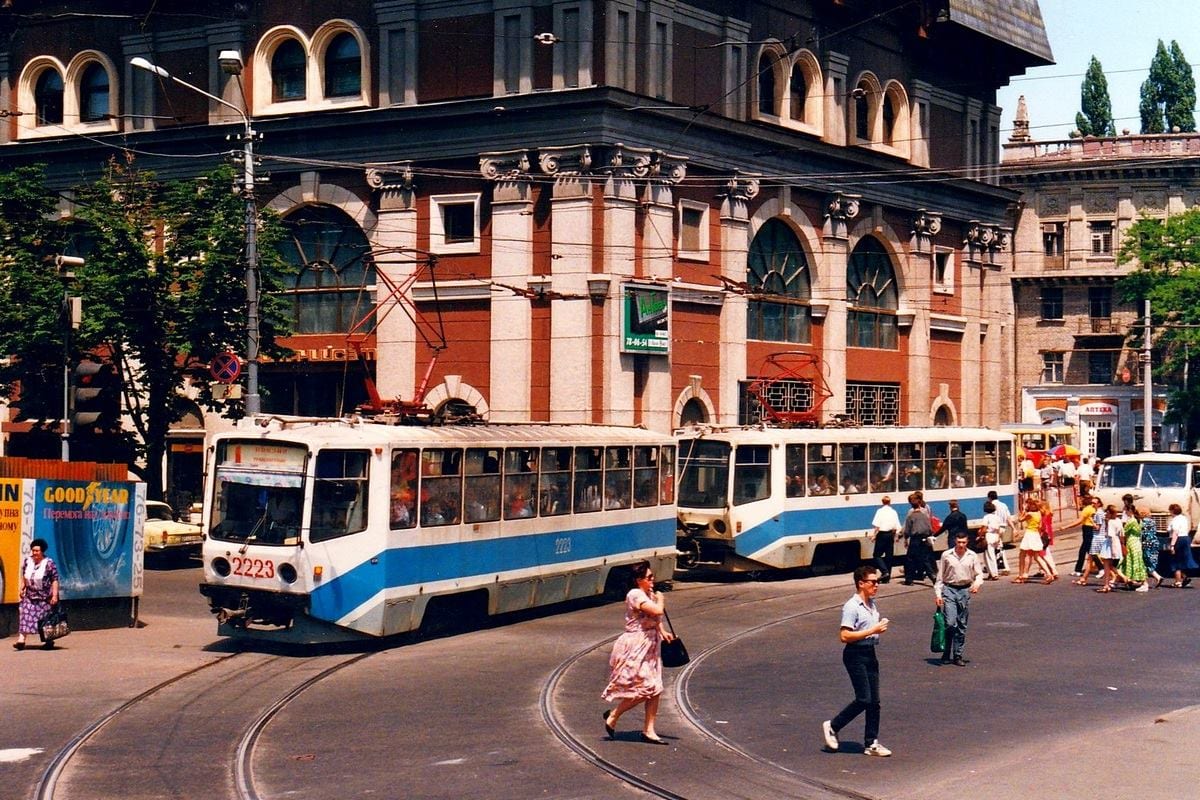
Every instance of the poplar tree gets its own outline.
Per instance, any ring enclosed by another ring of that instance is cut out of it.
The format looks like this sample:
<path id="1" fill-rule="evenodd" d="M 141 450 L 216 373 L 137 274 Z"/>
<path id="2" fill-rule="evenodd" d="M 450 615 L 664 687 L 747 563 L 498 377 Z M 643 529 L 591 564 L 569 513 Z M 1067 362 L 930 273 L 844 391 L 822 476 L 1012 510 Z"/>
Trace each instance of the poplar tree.
<path id="1" fill-rule="evenodd" d="M 1196 130 L 1195 120 L 1196 88 L 1193 72 L 1177 41 L 1172 40 L 1170 48 L 1170 56 L 1172 63 L 1172 83 L 1170 95 L 1165 98 L 1165 113 L 1167 130 L 1174 130 L 1177 126 L 1181 132 L 1192 132 Z"/>
<path id="2" fill-rule="evenodd" d="M 1112 108 L 1106 79 L 1099 60 L 1093 55 L 1090 61 L 1081 86 L 1081 113 L 1077 113 L 1076 126 L 1081 135 L 1106 136 L 1115 136 L 1115 128 L 1112 116 Z"/>
<path id="3" fill-rule="evenodd" d="M 1196 88 L 1192 69 L 1176 40 L 1172 41 L 1170 50 L 1159 40 L 1150 67 L 1148 78 L 1142 85 L 1139 109 L 1142 133 L 1157 133 L 1172 132 L 1176 127 L 1182 132 L 1196 131 L 1194 112 L 1196 103 Z"/>

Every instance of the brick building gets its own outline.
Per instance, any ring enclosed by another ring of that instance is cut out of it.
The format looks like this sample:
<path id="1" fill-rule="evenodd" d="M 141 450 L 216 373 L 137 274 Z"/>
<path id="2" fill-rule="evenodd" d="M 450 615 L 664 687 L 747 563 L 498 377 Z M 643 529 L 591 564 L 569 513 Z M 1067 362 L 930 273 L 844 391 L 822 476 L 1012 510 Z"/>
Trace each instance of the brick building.
<path id="1" fill-rule="evenodd" d="M 1036 2 L 918 2 L 887 10 L 856 0 L 780 3 L 656 0 L 380 0 L 205 3 L 13 3 L 0 12 L 9 34 L 0 57 L 0 103 L 18 112 L 0 133 L 3 162 L 49 161 L 61 188 L 127 147 L 163 178 L 196 174 L 207 155 L 229 150 L 223 137 L 242 128 L 240 114 L 130 64 L 138 56 L 246 111 L 263 138 L 257 147 L 269 180 L 257 194 L 296 233 L 295 358 L 261 366 L 266 412 L 344 414 L 363 398 L 346 332 L 358 308 L 377 306 L 378 319 L 362 347 L 382 393 L 409 398 L 434 355 L 405 314 L 388 313 L 387 281 L 404 282 L 418 260 L 436 256 L 437 285 L 418 280 L 410 295 L 424 314 L 440 309 L 448 341 L 429 374 L 428 404 L 473 408 L 489 419 L 640 423 L 663 430 L 694 419 L 736 423 L 758 413 L 745 391 L 769 354 L 788 349 L 817 355 L 832 396 L 822 409 L 868 424 L 997 424 L 1007 416 L 1003 373 L 1010 344 L 1007 210 L 1017 194 L 999 185 L 999 85 L 1052 57 Z M 777 385 L 777 404 L 799 411 L 814 401 L 813 382 L 800 379 Z M 217 424 L 198 409 L 177 450 Z M 227 49 L 242 53 L 244 73 L 230 78 L 217 63 Z"/>
<path id="2" fill-rule="evenodd" d="M 1121 301 L 1114 288 L 1117 280 L 1135 265 L 1118 263 L 1117 254 L 1128 226 L 1143 216 L 1164 218 L 1200 204 L 1200 134 L 1131 135 L 1038 142 L 1028 137 L 1029 118 L 1021 103 L 1013 136 L 1003 145 L 1004 185 L 1023 192 L 1015 228 L 1012 285 L 1014 308 L 1014 399 L 1021 422 L 1065 422 L 1077 427 L 1082 451 L 1102 456 L 1143 448 L 1144 407 L 1141 360 L 1141 308 Z M 1154 449 L 1179 449 L 1179 428 L 1161 423 L 1166 406 L 1165 387 L 1154 387 L 1151 420 Z"/>

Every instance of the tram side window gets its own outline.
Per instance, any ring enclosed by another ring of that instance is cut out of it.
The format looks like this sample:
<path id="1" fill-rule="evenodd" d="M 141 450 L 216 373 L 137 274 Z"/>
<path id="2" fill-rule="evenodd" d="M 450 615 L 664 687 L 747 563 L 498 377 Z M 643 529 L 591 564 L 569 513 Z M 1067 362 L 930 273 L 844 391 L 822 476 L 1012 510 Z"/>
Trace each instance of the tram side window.
<path id="1" fill-rule="evenodd" d="M 926 455 L 925 471 L 926 489 L 941 489 L 948 488 L 949 467 L 947 458 L 948 454 L 948 445 L 944 442 L 926 443 L 925 449 Z"/>
<path id="2" fill-rule="evenodd" d="M 952 488 L 966 488 L 974 485 L 975 465 L 974 451 L 975 443 L 971 442 L 952 442 L 951 446 L 950 471 L 950 484 Z"/>
<path id="3" fill-rule="evenodd" d="M 461 517 L 462 482 L 462 449 L 424 449 L 421 461 L 421 499 L 420 518 L 422 526 L 437 526 L 457 523 Z"/>
<path id="4" fill-rule="evenodd" d="M 504 474 L 504 519 L 526 518 L 535 516 L 537 510 L 538 448 L 509 448 L 505 451 Z"/>
<path id="5" fill-rule="evenodd" d="M 465 465 L 464 507 L 464 521 L 469 523 L 500 520 L 500 466 L 501 450 L 497 448 L 467 448 L 466 452 Z"/>
<path id="6" fill-rule="evenodd" d="M 675 500 L 675 467 L 676 449 L 672 444 L 660 447 L 659 504 L 673 504 Z"/>
<path id="7" fill-rule="evenodd" d="M 395 451 L 392 456 L 390 494 L 390 528 L 395 529 L 412 528 L 416 523 L 416 507 L 418 472 L 418 452 L 414 449 Z"/>
<path id="8" fill-rule="evenodd" d="M 898 445 L 899 453 L 900 486 L 903 491 L 910 492 L 921 490 L 924 484 L 923 444 L 909 442 Z"/>
<path id="9" fill-rule="evenodd" d="M 359 450 L 324 450 L 317 453 L 313 499 L 313 519 L 310 535 L 311 541 L 318 542 L 361 531 L 366 528 L 368 495 L 368 452 Z"/>
<path id="10" fill-rule="evenodd" d="M 785 449 L 785 481 L 787 497 L 804 497 L 806 492 L 804 445 L 788 444 Z"/>
<path id="11" fill-rule="evenodd" d="M 539 506 L 541 516 L 553 516 L 567 514 L 571 512 L 572 482 L 572 449 L 568 447 L 547 447 L 542 450 L 540 483 L 539 488 Z"/>
<path id="12" fill-rule="evenodd" d="M 1009 485 L 1013 483 L 1012 453 L 1012 443 L 1008 441 L 999 442 L 998 451 L 998 469 L 996 475 L 996 481 L 997 485 Z"/>
<path id="13" fill-rule="evenodd" d="M 997 481 L 998 473 L 997 444 L 993 442 L 979 442 L 974 444 L 975 450 L 975 485 L 983 487 L 998 485 L 1003 481 Z"/>
<path id="14" fill-rule="evenodd" d="M 862 493 L 867 490 L 866 482 L 867 478 L 867 444 L 857 444 L 844 444 L 840 446 L 840 477 L 839 488 L 841 494 L 853 494 Z"/>
<path id="15" fill-rule="evenodd" d="M 756 501 L 769 497 L 771 493 L 770 480 L 770 457 L 771 447 L 767 445 L 739 445 L 735 452 L 734 495 L 734 504 L 738 505 Z"/>
<path id="16" fill-rule="evenodd" d="M 631 496 L 631 448 L 627 446 L 609 446 L 605 452 L 604 493 L 603 505 L 606 510 L 630 508 Z"/>
<path id="17" fill-rule="evenodd" d="M 873 443 L 869 447 L 870 490 L 874 492 L 894 492 L 896 488 L 897 469 L 896 462 L 896 445 L 889 443 Z"/>
<path id="18" fill-rule="evenodd" d="M 639 507 L 644 507 L 656 505 L 658 501 L 659 485 L 659 448 L 652 446 L 648 447 L 641 446 L 634 448 L 634 506 Z"/>
<path id="19" fill-rule="evenodd" d="M 833 495 L 836 491 L 836 462 L 834 444 L 811 444 L 807 446 L 808 494 L 814 496 L 824 496 Z"/>
<path id="20" fill-rule="evenodd" d="M 575 513 L 599 511 L 602 505 L 602 485 L 603 447 L 576 447 L 575 452 L 575 485 L 574 508 Z"/>

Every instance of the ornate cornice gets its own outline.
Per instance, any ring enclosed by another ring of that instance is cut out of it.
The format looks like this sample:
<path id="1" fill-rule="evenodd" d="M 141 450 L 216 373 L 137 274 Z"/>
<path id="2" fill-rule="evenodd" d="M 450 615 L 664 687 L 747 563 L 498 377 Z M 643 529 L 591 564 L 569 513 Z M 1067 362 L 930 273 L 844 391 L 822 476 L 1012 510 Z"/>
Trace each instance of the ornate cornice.
<path id="1" fill-rule="evenodd" d="M 634 147 L 618 143 L 609 150 L 609 156 L 604 170 L 617 175 L 622 174 L 629 177 L 661 182 L 670 185 L 676 185 L 686 177 L 687 157 L 667 154 L 659 150 Z"/>

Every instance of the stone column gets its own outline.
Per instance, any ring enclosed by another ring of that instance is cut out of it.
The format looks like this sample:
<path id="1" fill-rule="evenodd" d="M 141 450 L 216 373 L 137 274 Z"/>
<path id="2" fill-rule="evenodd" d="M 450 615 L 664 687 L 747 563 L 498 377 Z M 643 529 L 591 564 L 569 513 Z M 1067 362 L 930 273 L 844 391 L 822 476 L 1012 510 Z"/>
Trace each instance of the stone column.
<path id="1" fill-rule="evenodd" d="M 492 242 L 491 277 L 496 282 L 519 286 L 526 285 L 533 273 L 533 205 L 529 155 L 527 150 L 481 153 L 480 167 L 483 177 L 493 182 L 491 238 Z M 529 419 L 531 404 L 531 369 L 532 323 L 529 301 L 524 297 L 513 295 L 492 295 L 490 318 L 491 355 L 490 360 L 490 420 L 496 422 L 524 421 Z"/>
<path id="2" fill-rule="evenodd" d="M 674 188 L 686 176 L 686 158 L 655 152 L 638 156 L 634 171 L 635 176 L 644 180 L 644 193 L 645 221 L 642 240 L 642 275 L 652 281 L 669 283 L 673 280 L 675 207 Z M 647 362 L 646 380 L 642 400 L 642 422 L 651 429 L 664 432 L 672 429 L 673 400 L 671 382 L 670 357 L 644 355 Z M 676 333 L 672 310 L 670 324 L 672 336 Z"/>
<path id="3" fill-rule="evenodd" d="M 825 402 L 824 415 L 827 420 L 833 415 L 846 412 L 847 367 L 846 363 L 848 304 L 846 297 L 847 270 L 849 253 L 849 223 L 859 214 L 859 196 L 838 192 L 827 198 L 823 234 L 824 259 L 820 269 L 816 273 L 818 279 L 812 289 L 814 296 L 829 298 L 823 331 L 824 350 L 821 355 L 832 396 Z"/>
<path id="4" fill-rule="evenodd" d="M 718 387 L 711 387 L 719 405 L 716 423 L 734 425 L 738 420 L 738 384 L 747 378 L 747 322 L 748 300 L 743 292 L 725 292 L 720 316 L 718 357 L 719 361 Z M 722 254 L 722 276 L 730 282 L 743 283 L 747 280 L 747 258 L 749 243 L 749 202 L 759 193 L 759 181 L 754 177 L 734 174 L 721 195 L 720 220 L 720 246 Z"/>
<path id="5" fill-rule="evenodd" d="M 410 166 L 400 167 L 394 180 L 388 182 L 382 172 L 370 168 L 366 173 L 366 183 L 376 192 L 378 204 L 377 224 L 371 244 L 376 251 L 391 250 L 395 255 L 377 257 L 376 270 L 398 284 L 404 282 L 420 267 L 416 251 L 417 223 L 415 187 Z M 412 399 L 416 384 L 417 331 L 409 315 L 396 308 L 397 300 L 388 296 L 389 290 L 383 281 L 379 281 L 377 298 L 376 355 L 376 383 L 381 398 Z"/>
<path id="6" fill-rule="evenodd" d="M 592 158 L 590 145 L 541 148 L 539 159 L 542 171 L 555 179 L 551 203 L 551 255 L 553 291 L 565 295 L 588 296 L 588 280 L 592 273 L 592 215 L 593 211 L 591 170 Z M 591 422 L 592 358 L 591 316 L 585 305 L 566 305 L 567 301 L 554 304 L 551 319 L 550 366 L 550 421 L 581 423 Z"/>
<path id="7" fill-rule="evenodd" d="M 633 402 L 634 376 L 632 357 L 621 354 L 621 320 L 622 302 L 621 281 L 635 270 L 637 213 L 639 187 L 634 172 L 638 157 L 649 152 L 617 145 L 610 152 L 603 194 L 603 273 L 592 275 L 590 289 L 597 302 L 603 302 L 602 376 L 601 374 L 604 421 L 613 424 L 632 424 L 634 420 Z"/>

